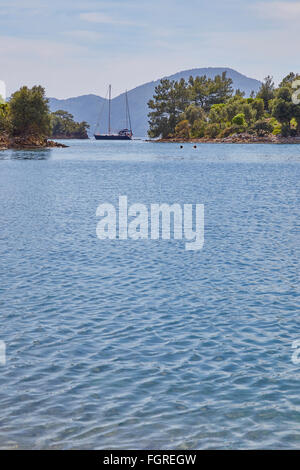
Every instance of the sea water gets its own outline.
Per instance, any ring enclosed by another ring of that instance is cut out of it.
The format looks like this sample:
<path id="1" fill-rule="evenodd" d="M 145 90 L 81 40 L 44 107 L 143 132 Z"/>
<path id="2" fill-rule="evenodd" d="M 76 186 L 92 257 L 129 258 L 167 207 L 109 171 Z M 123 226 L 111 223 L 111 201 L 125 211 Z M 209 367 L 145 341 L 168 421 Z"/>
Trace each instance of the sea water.
<path id="1" fill-rule="evenodd" d="M 299 215 L 300 145 L 186 145 L 152 143 L 143 141 L 121 142 L 98 142 L 92 141 L 68 141 L 70 148 L 29 151 L 0 151 L 0 340 L 5 347 L 5 357 L 0 364 L 0 448 L 97 449 L 207 449 L 298 448 L 300 444 L 300 366 L 295 348 L 300 341 L 299 256 L 300 252 Z M 99 240 L 96 235 L 96 209 L 100 203 L 116 204 L 120 195 L 127 195 L 129 203 L 205 204 L 205 241 L 202 251 L 185 251 L 183 240 Z"/>

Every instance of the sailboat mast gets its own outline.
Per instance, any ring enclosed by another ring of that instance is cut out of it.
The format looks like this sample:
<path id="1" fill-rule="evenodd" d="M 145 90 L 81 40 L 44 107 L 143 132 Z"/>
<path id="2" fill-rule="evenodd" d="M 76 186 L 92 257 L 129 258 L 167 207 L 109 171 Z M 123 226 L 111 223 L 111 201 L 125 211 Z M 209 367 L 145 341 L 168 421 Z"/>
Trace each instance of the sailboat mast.
<path id="1" fill-rule="evenodd" d="M 128 96 L 127 89 L 126 91 L 126 128 L 127 126 L 127 120 L 129 120 L 129 127 L 130 131 L 132 130 L 130 114 L 129 109 Z"/>
<path id="2" fill-rule="evenodd" d="M 110 136 L 111 132 L 111 85 L 109 85 L 109 110 L 108 127 L 108 133 Z"/>
<path id="3" fill-rule="evenodd" d="M 125 120 L 126 118 L 125 128 L 128 129 L 128 113 L 127 98 L 127 91 L 126 89 L 125 96 L 125 113 L 126 115 Z"/>

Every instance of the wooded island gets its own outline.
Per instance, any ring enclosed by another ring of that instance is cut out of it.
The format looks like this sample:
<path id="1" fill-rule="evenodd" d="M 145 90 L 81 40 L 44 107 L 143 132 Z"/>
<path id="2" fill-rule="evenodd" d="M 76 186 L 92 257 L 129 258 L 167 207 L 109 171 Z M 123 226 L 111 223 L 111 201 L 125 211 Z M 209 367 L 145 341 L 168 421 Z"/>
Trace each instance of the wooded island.
<path id="1" fill-rule="evenodd" d="M 48 106 L 48 100 L 45 96 L 45 91 L 43 87 L 34 85 L 31 89 L 25 86 L 13 94 L 7 103 L 0 97 L 0 149 L 15 148 L 62 147 L 67 147 L 63 144 L 48 140 L 49 138 L 62 139 L 67 139 L 71 138 L 84 139 L 88 139 L 87 130 L 89 126 L 86 122 L 78 123 L 74 121 L 72 115 L 62 110 L 51 113 Z"/>
<path id="2" fill-rule="evenodd" d="M 244 93 L 239 90 L 233 91 L 232 80 L 224 73 L 212 79 L 204 76 L 194 78 L 190 76 L 189 80 L 171 81 L 167 79 L 162 79 L 156 88 L 154 96 L 147 104 L 151 111 L 148 115 L 150 128 L 148 133 L 151 138 L 158 138 L 163 141 L 179 141 L 248 142 L 294 142 L 299 141 L 300 133 L 300 104 L 295 104 L 294 96 L 300 93 L 294 89 L 295 82 L 300 79 L 300 75 L 291 73 L 284 78 L 276 89 L 272 77 L 268 76 L 262 84 L 257 94 L 252 92 L 250 97 L 246 98 Z"/>

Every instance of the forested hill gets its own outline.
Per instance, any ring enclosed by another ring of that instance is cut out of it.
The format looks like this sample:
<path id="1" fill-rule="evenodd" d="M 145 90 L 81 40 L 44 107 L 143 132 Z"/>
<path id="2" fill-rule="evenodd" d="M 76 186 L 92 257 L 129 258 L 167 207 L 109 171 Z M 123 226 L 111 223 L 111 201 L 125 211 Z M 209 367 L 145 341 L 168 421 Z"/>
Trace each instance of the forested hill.
<path id="1" fill-rule="evenodd" d="M 60 109 L 66 110 L 73 115 L 75 120 L 80 122 L 85 120 L 90 126 L 90 134 L 92 134 L 98 121 L 101 110 L 102 108 L 101 121 L 102 127 L 98 128 L 101 132 L 107 132 L 107 121 L 108 107 L 107 100 L 101 97 L 92 94 L 61 100 L 50 98 L 50 107 L 51 111 L 56 111 Z M 128 97 L 130 108 L 134 135 L 142 137 L 147 135 L 148 127 L 148 111 L 147 102 L 152 98 L 154 91 L 160 80 L 150 82 L 128 91 Z M 205 75 L 209 78 L 213 78 L 217 75 L 227 72 L 227 76 L 233 80 L 233 87 L 245 92 L 248 97 L 252 90 L 257 92 L 261 84 L 259 81 L 248 77 L 230 68 L 199 68 L 179 72 L 166 78 L 172 80 L 187 79 L 191 76 L 195 77 Z M 117 130 L 125 126 L 125 94 L 121 94 L 112 100 L 112 129 Z"/>

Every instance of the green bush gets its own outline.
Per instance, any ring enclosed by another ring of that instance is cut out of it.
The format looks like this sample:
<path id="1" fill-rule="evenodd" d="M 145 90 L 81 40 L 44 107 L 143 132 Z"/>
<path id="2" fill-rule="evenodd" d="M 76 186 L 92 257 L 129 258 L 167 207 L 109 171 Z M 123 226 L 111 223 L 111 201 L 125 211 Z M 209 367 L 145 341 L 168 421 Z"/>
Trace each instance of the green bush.
<path id="1" fill-rule="evenodd" d="M 9 106 L 7 103 L 3 103 L 1 104 L 0 105 L 0 133 L 10 133 L 11 131 L 11 122 L 9 110 Z"/>
<path id="2" fill-rule="evenodd" d="M 244 127 L 246 126 L 246 122 L 244 113 L 240 113 L 236 115 L 235 115 L 233 119 L 232 120 L 232 124 L 240 127 Z"/>
<path id="3" fill-rule="evenodd" d="M 205 135 L 205 131 L 207 124 L 205 121 L 200 120 L 196 120 L 193 125 L 191 129 L 191 136 L 194 138 L 203 138 Z"/>
<path id="4" fill-rule="evenodd" d="M 270 120 L 264 119 L 256 121 L 256 122 L 253 127 L 258 136 L 262 136 L 266 135 L 271 134 L 273 130 L 273 126 Z"/>
<path id="5" fill-rule="evenodd" d="M 282 127 L 280 123 L 273 117 L 269 119 L 269 121 L 272 126 L 272 134 L 276 136 L 277 135 L 281 134 Z"/>
<path id="6" fill-rule="evenodd" d="M 282 137 L 289 137 L 291 134 L 290 124 L 284 123 L 283 122 L 282 127 L 281 133 Z"/>
<path id="7" fill-rule="evenodd" d="M 236 132 L 236 128 L 233 126 L 229 126 L 225 128 L 221 131 L 220 136 L 221 138 L 225 138 L 228 137 Z"/>
<path id="8" fill-rule="evenodd" d="M 205 132 L 205 136 L 212 139 L 216 138 L 219 135 L 220 131 L 220 127 L 215 123 L 211 123 L 206 126 Z"/>
<path id="9" fill-rule="evenodd" d="M 190 125 L 188 120 L 182 120 L 176 125 L 175 130 L 175 136 L 178 138 L 189 139 L 190 135 Z"/>

